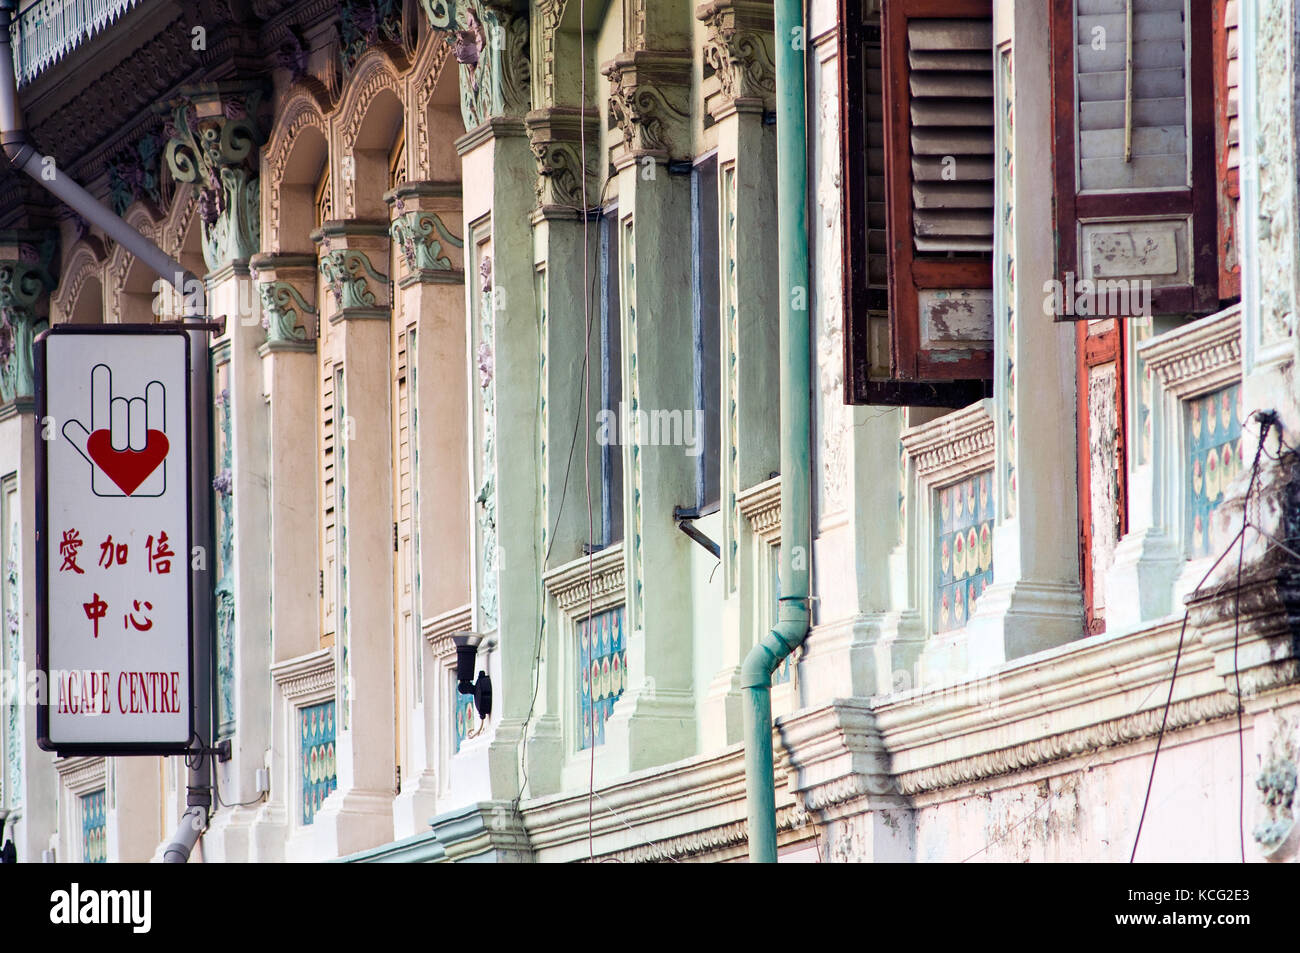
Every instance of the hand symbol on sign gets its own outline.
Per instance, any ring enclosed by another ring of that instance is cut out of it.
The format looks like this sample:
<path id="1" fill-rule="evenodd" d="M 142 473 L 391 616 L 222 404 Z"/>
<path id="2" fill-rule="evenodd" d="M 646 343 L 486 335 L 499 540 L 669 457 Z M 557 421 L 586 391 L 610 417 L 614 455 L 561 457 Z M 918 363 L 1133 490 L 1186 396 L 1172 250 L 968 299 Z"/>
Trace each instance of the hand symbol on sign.
<path id="1" fill-rule="evenodd" d="M 91 371 L 91 391 L 90 428 L 76 420 L 68 420 L 62 429 L 64 435 L 92 467 L 92 493 L 98 496 L 161 496 L 166 489 L 166 469 L 163 464 L 169 450 L 169 442 L 165 434 L 165 389 L 162 383 L 155 380 L 146 385 L 144 397 L 114 397 L 112 391 L 112 372 L 108 366 L 98 363 Z"/>

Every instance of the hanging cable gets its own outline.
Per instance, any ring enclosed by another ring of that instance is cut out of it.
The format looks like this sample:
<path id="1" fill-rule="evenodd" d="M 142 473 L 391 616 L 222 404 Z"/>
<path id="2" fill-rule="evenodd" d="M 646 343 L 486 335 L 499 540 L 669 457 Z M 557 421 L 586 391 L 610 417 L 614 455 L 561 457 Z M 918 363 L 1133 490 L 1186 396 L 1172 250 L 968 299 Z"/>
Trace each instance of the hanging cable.
<path id="1" fill-rule="evenodd" d="M 1239 546 L 1239 561 L 1234 602 L 1234 634 L 1233 665 L 1236 682 L 1236 700 L 1239 741 L 1239 826 L 1242 862 L 1245 862 L 1244 831 L 1244 748 L 1240 683 L 1240 676 L 1237 666 L 1239 631 L 1241 575 L 1244 559 L 1245 531 L 1249 523 L 1250 498 L 1254 491 L 1266 438 L 1272 426 L 1281 427 L 1274 411 L 1258 411 L 1248 416 L 1259 422 L 1261 429 L 1246 494 L 1243 500 L 1242 526 L 1200 581 L 1194 591 L 1200 590 L 1234 546 Z M 1185 637 L 1190 607 L 1184 613 L 1180 635 L 1168 692 L 1138 825 L 1130 858 L 1131 864 L 1135 859 L 1148 807 L 1159 757 L 1165 733 Z"/>

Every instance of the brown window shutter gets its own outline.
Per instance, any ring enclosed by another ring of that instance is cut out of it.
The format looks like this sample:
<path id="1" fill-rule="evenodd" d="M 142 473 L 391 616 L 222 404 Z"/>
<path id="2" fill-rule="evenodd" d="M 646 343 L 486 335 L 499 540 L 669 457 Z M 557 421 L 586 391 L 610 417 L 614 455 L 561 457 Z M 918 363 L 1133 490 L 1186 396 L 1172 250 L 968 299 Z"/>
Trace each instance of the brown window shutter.
<path id="1" fill-rule="evenodd" d="M 844 177 L 844 281 L 846 401 L 852 403 L 964 406 L 991 393 L 992 359 L 991 276 L 993 213 L 993 145 L 991 2 L 987 0 L 889 0 L 882 16 L 865 17 L 857 0 L 841 0 L 842 153 Z"/>
<path id="2" fill-rule="evenodd" d="M 993 89 L 991 4 L 982 0 L 894 0 L 884 5 L 882 31 L 884 86 L 886 202 L 888 215 L 892 374 L 905 380 L 992 378 Z"/>
<path id="3" fill-rule="evenodd" d="M 1214 0 L 1214 52 L 1216 160 L 1218 215 L 1218 229 L 1219 299 L 1229 300 L 1240 297 L 1240 273 L 1236 233 L 1239 192 L 1239 97 L 1240 73 L 1238 19 L 1239 0 Z"/>
<path id="4" fill-rule="evenodd" d="M 1188 64 L 1212 62 L 1212 3 L 1201 0 L 1143 0 L 1130 6 L 1121 0 L 1052 0 L 1053 113 L 1058 277 L 1063 284 L 1056 317 L 1062 320 L 1125 315 L 1147 308 L 1154 312 L 1208 312 L 1218 307 L 1214 94 L 1213 70 L 1188 68 Z M 1122 295 L 1089 294 L 1089 281 L 1125 289 Z M 1132 43 L 1127 17 L 1132 10 Z M 1124 314 L 1114 313 L 1117 300 Z"/>

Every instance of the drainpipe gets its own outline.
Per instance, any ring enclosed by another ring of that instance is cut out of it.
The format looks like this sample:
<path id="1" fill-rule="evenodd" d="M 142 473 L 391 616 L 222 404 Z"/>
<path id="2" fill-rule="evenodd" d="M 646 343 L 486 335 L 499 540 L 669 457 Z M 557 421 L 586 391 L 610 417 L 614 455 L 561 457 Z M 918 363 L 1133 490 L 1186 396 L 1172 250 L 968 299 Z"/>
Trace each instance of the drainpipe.
<path id="1" fill-rule="evenodd" d="M 776 863 L 776 818 L 770 682 L 775 669 L 804 641 L 810 625 L 809 586 L 811 485 L 810 480 L 810 348 L 805 87 L 804 49 L 806 42 L 803 0 L 775 0 L 779 271 L 780 308 L 779 313 L 781 449 L 781 518 L 780 575 L 782 592 L 776 626 L 755 645 L 742 664 L 747 808 L 750 862 Z M 797 292 L 800 307 L 794 307 Z"/>
<path id="2" fill-rule="evenodd" d="M 211 390 L 204 283 L 59 170 L 53 161 L 46 161 L 27 140 L 18 104 L 11 27 L 19 0 L 0 0 L 0 144 L 14 168 L 27 174 L 88 222 L 98 227 L 175 289 L 185 306 L 191 355 L 201 357 L 191 360 L 191 543 L 212 554 L 210 435 Z M 207 824 L 211 803 L 211 761 L 208 753 L 212 740 L 211 645 L 208 620 L 212 618 L 211 585 L 194 585 L 192 603 L 194 658 L 194 722 L 202 752 L 190 757 L 195 766 L 189 769 L 187 809 L 164 855 L 167 862 L 187 862 L 192 847 Z"/>

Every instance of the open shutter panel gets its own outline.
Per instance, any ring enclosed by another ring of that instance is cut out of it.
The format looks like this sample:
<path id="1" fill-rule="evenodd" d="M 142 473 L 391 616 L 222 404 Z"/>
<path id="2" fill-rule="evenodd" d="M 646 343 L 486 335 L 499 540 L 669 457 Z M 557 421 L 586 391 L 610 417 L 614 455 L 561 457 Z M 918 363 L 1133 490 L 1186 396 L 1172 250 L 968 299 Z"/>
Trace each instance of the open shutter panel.
<path id="1" fill-rule="evenodd" d="M 890 142 L 885 101 L 886 63 L 879 12 L 866 13 L 860 0 L 840 0 L 841 108 L 844 217 L 843 276 L 845 332 L 845 400 L 852 404 L 964 406 L 991 393 L 988 379 L 918 380 L 914 373 L 896 375 L 892 327 L 898 316 L 890 297 L 891 239 L 886 149 Z M 908 203 L 930 215 L 904 224 L 910 250 L 918 243 L 932 243 L 926 253 L 947 260 L 949 252 L 937 245 L 970 239 L 944 223 L 941 214 L 977 211 L 965 181 L 945 180 L 941 174 L 927 174 L 925 152 L 916 153 L 921 173 L 912 178 L 911 119 L 896 137 L 907 144 L 906 161 L 901 164 L 904 188 L 918 190 Z M 921 64 L 918 135 L 932 137 L 945 126 L 965 131 L 969 110 L 944 116 L 942 108 L 970 97 L 938 95 L 936 84 L 948 82 L 947 73 L 971 73 L 975 57 L 983 56 L 985 74 L 992 75 L 988 42 L 971 52 L 945 46 L 911 53 Z M 987 253 L 987 236 L 982 250 L 965 248 L 953 253 L 965 259 Z M 964 159 L 963 172 L 975 173 L 977 151 Z M 942 156 L 954 153 L 950 148 L 927 166 L 941 173 Z M 915 322 L 915 303 L 909 312 Z M 980 129 L 982 116 L 972 125 Z M 928 233 L 917 236 L 916 227 Z M 968 202 L 964 209 L 955 202 Z"/>
<path id="2" fill-rule="evenodd" d="M 893 378 L 915 381 L 987 380 L 992 378 L 993 93 L 991 3 L 983 0 L 891 0 L 883 10 L 885 145 L 889 247 L 891 361 Z"/>
<path id="3" fill-rule="evenodd" d="M 1056 317 L 1063 320 L 1128 315 L 1139 312 L 1208 311 L 1218 306 L 1212 70 L 1188 68 L 1190 63 L 1211 62 L 1211 3 L 1185 0 L 1053 0 L 1052 19 L 1058 269 L 1062 287 Z"/>
<path id="4" fill-rule="evenodd" d="M 1238 20 L 1239 0 L 1214 0 L 1215 41 L 1216 158 L 1218 229 L 1219 299 L 1234 299 L 1240 295 L 1240 272 L 1236 237 L 1237 211 L 1239 196 L 1239 96 L 1240 74 Z"/>

